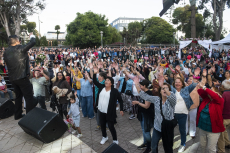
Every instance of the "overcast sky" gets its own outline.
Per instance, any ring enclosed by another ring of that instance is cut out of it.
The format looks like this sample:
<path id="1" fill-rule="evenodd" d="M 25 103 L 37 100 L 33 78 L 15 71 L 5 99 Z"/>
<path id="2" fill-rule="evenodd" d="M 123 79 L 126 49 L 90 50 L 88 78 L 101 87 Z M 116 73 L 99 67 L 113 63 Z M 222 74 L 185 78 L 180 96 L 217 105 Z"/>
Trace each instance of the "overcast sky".
<path id="1" fill-rule="evenodd" d="M 76 17 L 76 12 L 84 13 L 88 11 L 91 11 L 95 13 L 102 14 L 106 15 L 110 24 L 114 20 L 119 17 L 126 17 L 145 18 L 149 18 L 153 16 L 158 16 L 163 7 L 162 0 L 118 0 L 114 1 L 106 0 L 46 0 L 46 6 L 45 10 L 39 12 L 39 13 L 29 17 L 28 20 L 31 22 L 36 22 L 37 28 L 35 29 L 39 30 L 38 15 L 43 23 L 40 24 L 40 30 L 42 36 L 49 31 L 55 31 L 54 29 L 55 25 L 60 25 L 61 29 L 59 30 L 62 32 L 66 31 L 66 25 L 73 21 Z M 230 20 L 229 16 L 230 12 L 230 9 L 224 11 L 224 27 L 228 28 L 228 33 L 230 29 Z M 184 2 L 189 5 L 189 0 L 181 0 L 181 2 L 174 7 L 178 7 L 184 5 Z M 168 20 L 168 19 L 165 15 L 161 18 Z"/>

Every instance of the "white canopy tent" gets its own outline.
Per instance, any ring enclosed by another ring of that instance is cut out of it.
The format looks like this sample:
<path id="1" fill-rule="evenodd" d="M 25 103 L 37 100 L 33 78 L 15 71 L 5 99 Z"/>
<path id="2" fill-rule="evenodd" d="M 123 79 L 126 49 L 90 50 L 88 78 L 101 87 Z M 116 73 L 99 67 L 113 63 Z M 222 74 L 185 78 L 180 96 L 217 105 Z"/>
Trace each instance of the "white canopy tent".
<path id="1" fill-rule="evenodd" d="M 230 43 L 230 33 L 223 39 L 218 41 L 212 42 L 212 44 L 219 44 Z"/>
<path id="2" fill-rule="evenodd" d="M 211 38 L 210 40 L 198 40 L 198 44 L 199 44 L 205 48 L 209 49 L 210 51 L 209 57 L 210 56 L 211 58 L 211 53 L 212 47 L 210 47 L 210 50 L 209 47 L 209 46 L 212 42 Z M 187 46 L 192 42 L 192 40 L 188 40 L 186 41 L 182 41 L 178 42 L 180 43 L 179 53 L 178 54 L 179 59 L 181 59 L 181 49 L 182 49 Z"/>

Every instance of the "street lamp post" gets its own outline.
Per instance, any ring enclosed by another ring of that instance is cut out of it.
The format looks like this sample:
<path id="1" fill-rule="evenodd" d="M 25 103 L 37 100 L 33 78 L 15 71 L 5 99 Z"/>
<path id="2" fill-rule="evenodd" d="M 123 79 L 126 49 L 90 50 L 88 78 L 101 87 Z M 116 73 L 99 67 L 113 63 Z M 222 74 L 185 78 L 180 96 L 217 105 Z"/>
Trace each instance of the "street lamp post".
<path id="1" fill-rule="evenodd" d="M 102 40 L 103 36 L 103 31 L 100 31 L 101 37 L 101 45 L 103 49 L 103 38 Z"/>
<path id="2" fill-rule="evenodd" d="M 175 47 L 175 32 L 173 32 L 173 39 L 174 49 Z"/>
<path id="3" fill-rule="evenodd" d="M 124 39 L 124 47 L 125 45 L 125 37 Z"/>

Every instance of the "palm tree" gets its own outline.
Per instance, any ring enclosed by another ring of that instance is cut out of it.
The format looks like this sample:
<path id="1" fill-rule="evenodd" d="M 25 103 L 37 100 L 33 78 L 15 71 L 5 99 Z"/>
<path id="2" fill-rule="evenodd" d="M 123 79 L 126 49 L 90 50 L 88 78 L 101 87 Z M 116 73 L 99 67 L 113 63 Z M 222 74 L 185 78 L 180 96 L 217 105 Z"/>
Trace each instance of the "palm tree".
<path id="1" fill-rule="evenodd" d="M 60 33 L 60 31 L 57 31 L 60 29 L 60 25 L 56 25 L 55 28 L 55 30 L 57 30 L 56 34 L 57 32 L 57 44 L 58 42 L 58 36 Z"/>

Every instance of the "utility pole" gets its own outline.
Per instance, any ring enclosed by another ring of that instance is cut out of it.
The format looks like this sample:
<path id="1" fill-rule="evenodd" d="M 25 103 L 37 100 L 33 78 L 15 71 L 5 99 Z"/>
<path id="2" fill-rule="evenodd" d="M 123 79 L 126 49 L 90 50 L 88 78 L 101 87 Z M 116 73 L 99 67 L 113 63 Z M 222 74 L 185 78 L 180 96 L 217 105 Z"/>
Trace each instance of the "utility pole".
<path id="1" fill-rule="evenodd" d="M 39 40 L 41 38 L 40 29 L 40 23 L 42 23 L 40 20 L 39 16 L 38 16 L 39 28 Z"/>

